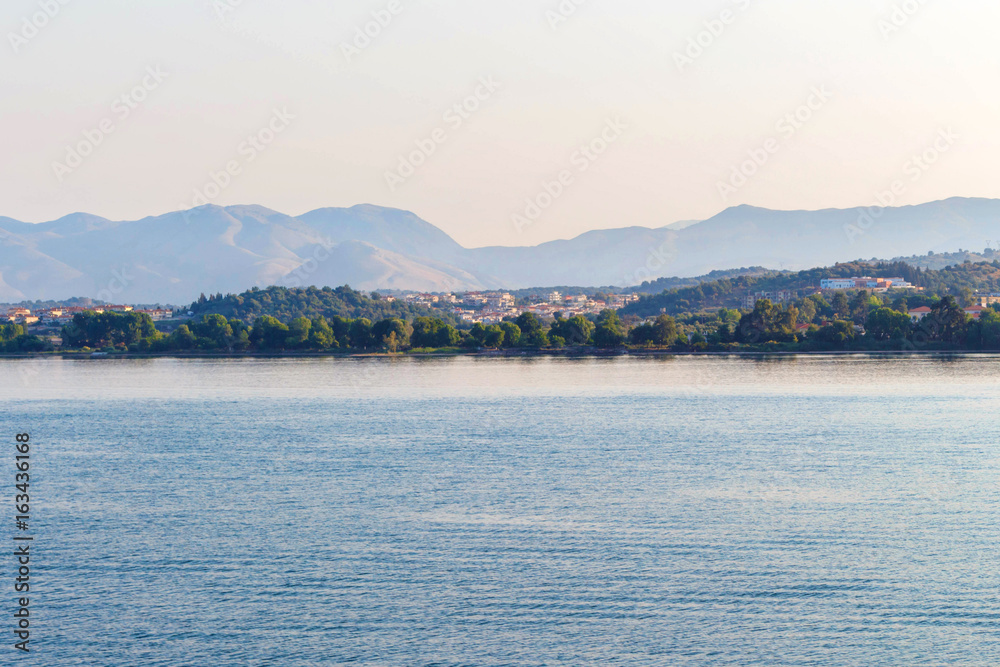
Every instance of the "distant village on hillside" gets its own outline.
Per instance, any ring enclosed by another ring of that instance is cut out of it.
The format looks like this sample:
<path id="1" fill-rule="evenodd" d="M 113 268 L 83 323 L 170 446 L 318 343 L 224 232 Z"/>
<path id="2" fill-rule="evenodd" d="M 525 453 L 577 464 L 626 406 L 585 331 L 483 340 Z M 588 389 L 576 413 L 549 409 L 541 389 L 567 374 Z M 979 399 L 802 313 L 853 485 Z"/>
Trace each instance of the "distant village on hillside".
<path id="1" fill-rule="evenodd" d="M 565 295 L 557 291 L 531 298 L 519 298 L 505 290 L 457 293 L 429 293 L 403 292 L 380 297 L 389 302 L 397 301 L 447 312 L 471 326 L 478 323 L 486 325 L 497 324 L 526 312 L 531 313 L 544 320 L 552 320 L 558 314 L 566 318 L 577 316 L 596 316 L 606 309 L 619 310 L 642 299 L 639 293 L 615 294 L 600 293 Z M 142 313 L 147 315 L 155 322 L 187 320 L 193 313 L 184 308 L 142 308 L 132 305 L 100 305 L 31 308 L 21 305 L 9 307 L 0 306 L 0 323 L 11 322 L 42 332 L 56 333 L 61 326 L 70 323 L 76 314 L 86 312 Z M 752 310 L 759 301 L 768 300 L 776 304 L 790 304 L 807 295 L 854 291 L 866 291 L 873 294 L 897 290 L 923 291 L 902 278 L 855 277 L 822 279 L 818 287 L 804 290 L 758 291 L 746 294 L 739 303 L 744 310 Z M 1000 294 L 976 293 L 966 312 L 974 318 L 991 305 L 1000 304 Z M 931 311 L 927 307 L 910 310 L 911 319 L 917 321 Z"/>
<path id="2" fill-rule="evenodd" d="M 467 324 L 496 324 L 525 312 L 533 313 L 543 319 L 553 319 L 556 313 L 561 313 L 564 317 L 596 315 L 607 309 L 617 310 L 641 299 L 638 294 L 607 295 L 603 294 L 565 296 L 556 290 L 537 300 L 519 300 L 511 292 L 489 292 L 471 292 L 454 294 L 404 293 L 399 296 L 382 296 L 384 300 L 390 302 L 399 301 L 444 311 L 452 314 Z M 174 318 L 185 319 L 189 314 L 186 308 L 167 309 L 163 308 L 144 309 L 131 305 L 96 305 L 92 306 L 57 307 L 33 309 L 22 306 L 9 307 L 0 319 L 27 326 L 49 327 L 60 326 L 71 322 L 75 314 L 90 311 L 99 313 L 108 312 L 128 313 L 132 312 L 148 314 L 153 321 L 169 320 Z"/>
<path id="3" fill-rule="evenodd" d="M 452 313 L 463 321 L 471 324 L 480 323 L 488 325 L 502 322 L 505 318 L 516 317 L 524 312 L 529 312 L 543 319 L 553 319 L 557 312 L 568 318 L 578 315 L 597 315 L 607 309 L 617 310 L 640 299 L 639 294 L 565 296 L 556 290 L 549 293 L 541 300 L 518 304 L 518 299 L 510 292 L 471 292 L 456 294 L 437 294 L 415 293 L 404 294 L 400 299 L 408 303 L 445 310 Z"/>
<path id="4" fill-rule="evenodd" d="M 125 313 L 134 312 L 146 314 L 154 321 L 160 321 L 170 319 L 174 316 L 174 311 L 170 309 L 139 309 L 131 305 L 95 305 L 86 307 L 80 306 L 31 309 L 24 307 L 10 307 L 0 317 L 0 321 L 6 321 L 27 326 L 35 325 L 44 326 L 53 326 L 71 323 L 75 314 L 86 312 L 95 312 L 99 313 L 110 312 Z"/>

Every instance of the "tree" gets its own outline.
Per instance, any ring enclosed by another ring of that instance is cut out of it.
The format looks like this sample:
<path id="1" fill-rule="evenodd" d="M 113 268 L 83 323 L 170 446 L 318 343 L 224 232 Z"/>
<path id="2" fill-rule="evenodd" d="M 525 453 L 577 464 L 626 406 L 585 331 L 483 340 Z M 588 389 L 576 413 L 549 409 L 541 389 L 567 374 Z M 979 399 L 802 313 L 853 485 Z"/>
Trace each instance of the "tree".
<path id="1" fill-rule="evenodd" d="M 970 325 L 969 342 L 974 342 L 975 346 L 983 349 L 992 350 L 996 350 L 1000 349 L 1000 313 L 992 309 L 983 312 L 977 321 Z"/>
<path id="2" fill-rule="evenodd" d="M 338 347 L 347 348 L 351 347 L 350 332 L 352 321 L 340 316 L 333 316 L 329 318 L 330 326 L 338 343 Z"/>
<path id="3" fill-rule="evenodd" d="M 521 314 L 515 322 L 521 332 L 519 343 L 521 347 L 538 348 L 544 347 L 548 345 L 548 339 L 546 333 L 543 328 L 541 320 L 535 314 L 526 312 Z"/>
<path id="4" fill-rule="evenodd" d="M 777 332 L 786 339 L 794 336 L 797 330 L 799 315 L 798 309 L 794 306 L 790 305 L 782 311 L 778 318 L 777 327 Z"/>
<path id="5" fill-rule="evenodd" d="M 823 295 L 819 294 L 815 294 L 808 297 L 806 300 L 812 302 L 815 306 L 816 311 L 814 319 L 816 315 L 827 318 L 829 317 L 833 317 L 835 313 L 835 308 L 827 301 Z"/>
<path id="6" fill-rule="evenodd" d="M 197 342 L 197 338 L 186 324 L 182 324 L 169 336 L 168 345 L 172 350 L 182 351 L 195 349 Z"/>
<path id="7" fill-rule="evenodd" d="M 815 300 L 808 298 L 799 302 L 798 308 L 799 314 L 802 320 L 807 323 L 814 321 L 819 310 L 818 306 Z"/>
<path id="8" fill-rule="evenodd" d="M 563 319 L 558 313 L 556 318 L 550 328 L 549 335 L 550 339 L 558 337 L 564 340 L 563 345 L 584 345 L 589 343 L 595 328 L 594 324 L 585 318 L 579 315 L 573 317 L 569 319 Z"/>
<path id="9" fill-rule="evenodd" d="M 311 331 L 312 324 L 310 320 L 304 317 L 294 318 L 287 327 L 289 332 L 286 338 L 285 345 L 286 349 L 300 349 L 306 347 L 308 343 Z"/>
<path id="10" fill-rule="evenodd" d="M 229 320 L 228 324 L 231 328 L 233 333 L 232 341 L 232 349 L 241 352 L 247 350 L 250 346 L 250 327 L 242 320 L 237 319 L 233 320 Z"/>
<path id="11" fill-rule="evenodd" d="M 718 311 L 717 318 L 720 322 L 735 324 L 739 322 L 741 315 L 740 310 L 723 308 Z"/>
<path id="12" fill-rule="evenodd" d="M 216 314 L 203 315 L 201 321 L 190 325 L 191 332 L 198 338 L 207 341 L 208 345 L 199 344 L 199 347 L 231 349 L 233 342 L 233 328 L 224 316 Z"/>
<path id="13" fill-rule="evenodd" d="M 486 328 L 486 335 L 484 341 L 485 346 L 489 348 L 499 349 L 503 345 L 505 334 L 504 330 L 499 326 L 493 325 Z"/>
<path id="14" fill-rule="evenodd" d="M 719 343 L 731 343 L 736 342 L 736 334 L 733 326 L 727 322 L 723 322 L 718 325 L 717 330 L 715 334 Z"/>
<path id="15" fill-rule="evenodd" d="M 416 317 L 412 324 L 412 331 L 410 335 L 410 345 L 414 348 L 448 348 L 458 346 L 461 340 L 461 335 L 454 327 L 437 318 L 423 317 Z"/>
<path id="16" fill-rule="evenodd" d="M 470 331 L 471 336 L 479 346 L 484 346 L 487 335 L 487 328 L 480 322 L 475 323 Z"/>
<path id="17" fill-rule="evenodd" d="M 547 334 L 544 330 L 539 329 L 529 333 L 526 335 L 522 334 L 520 341 L 521 347 L 536 348 L 541 348 L 549 346 L 549 342 Z"/>
<path id="18" fill-rule="evenodd" d="M 449 348 L 458 346 L 461 342 L 461 334 L 451 325 L 445 324 L 438 329 L 435 338 L 434 347 L 443 348 Z"/>
<path id="19" fill-rule="evenodd" d="M 542 322 L 535 314 L 527 312 L 523 312 L 516 318 L 515 323 L 521 331 L 523 337 L 527 337 L 543 329 Z"/>
<path id="20" fill-rule="evenodd" d="M 632 329 L 630 333 L 630 338 L 633 344 L 662 347 L 671 346 L 677 339 L 678 331 L 675 318 L 665 315 L 661 315 L 653 322 L 640 325 Z"/>
<path id="21" fill-rule="evenodd" d="M 503 330 L 505 335 L 504 338 L 504 346 L 509 348 L 518 346 L 519 344 L 522 333 L 520 327 L 516 324 L 512 322 L 503 322 L 499 325 Z"/>
<path id="22" fill-rule="evenodd" d="M 397 318 L 387 318 L 380 321 L 373 325 L 371 331 L 371 338 L 377 345 L 394 353 L 401 347 L 405 347 L 409 343 L 410 337 L 409 331 L 405 322 Z"/>
<path id="23" fill-rule="evenodd" d="M 75 315 L 73 321 L 69 324 L 62 326 L 61 333 L 62 341 L 64 347 L 73 348 L 80 348 L 89 346 L 85 329 Z M 17 336 L 12 334 L 9 338 L 2 333 L 6 327 L 17 327 L 23 334 L 23 328 L 15 324 L 9 325 L 0 325 L 0 340 L 11 340 Z"/>
<path id="24" fill-rule="evenodd" d="M 607 309 L 602 311 L 598 318 L 593 336 L 594 342 L 598 347 L 609 348 L 618 347 L 625 344 L 627 338 L 625 328 L 618 315 L 614 310 Z"/>
<path id="25" fill-rule="evenodd" d="M 851 318 L 855 324 L 860 325 L 864 324 L 873 305 L 867 291 L 861 290 L 851 299 Z M 882 301 L 877 301 L 874 307 L 881 307 Z"/>
<path id="26" fill-rule="evenodd" d="M 13 323 L 7 324 L 0 324 L 0 352 L 13 353 L 23 353 L 44 351 L 50 347 L 48 343 L 43 339 L 33 335 L 28 335 L 23 326 Z"/>
<path id="27" fill-rule="evenodd" d="M 865 322 L 866 334 L 876 340 L 902 339 L 908 334 L 910 327 L 910 316 L 885 307 L 881 307 L 871 312 Z"/>
<path id="28" fill-rule="evenodd" d="M 414 348 L 426 348 L 439 347 L 439 342 L 438 333 L 446 324 L 440 319 L 428 317 L 418 317 L 413 320 L 412 326 L 411 343 Z"/>
<path id="29" fill-rule="evenodd" d="M 323 316 L 312 320 L 308 343 L 308 347 L 319 350 L 325 350 L 339 347 L 339 344 L 327 320 Z"/>
<path id="30" fill-rule="evenodd" d="M 568 319 L 564 329 L 564 337 L 568 345 L 586 345 L 590 343 L 596 327 L 591 321 L 581 315 L 577 315 Z"/>
<path id="31" fill-rule="evenodd" d="M 351 322 L 349 335 L 350 347 L 357 349 L 364 350 L 368 349 L 374 346 L 374 341 L 372 335 L 372 322 L 366 318 L 360 318 Z"/>
<path id="32" fill-rule="evenodd" d="M 131 313 L 118 314 L 118 323 L 122 331 L 122 336 L 118 344 L 131 345 L 136 344 L 144 338 L 159 335 L 152 319 L 148 314 L 131 312 Z"/>
<path id="33" fill-rule="evenodd" d="M 817 340 L 834 346 L 841 347 L 855 339 L 856 333 L 852 322 L 844 320 L 837 320 L 821 328 L 820 328 L 816 335 Z"/>
<path id="34" fill-rule="evenodd" d="M 74 347 L 108 347 L 136 345 L 145 338 L 156 337 L 158 333 L 150 316 L 144 313 L 123 313 L 111 312 L 97 313 L 93 311 L 86 311 L 75 315 L 71 323 L 63 327 L 62 334 L 64 344 Z"/>
<path id="35" fill-rule="evenodd" d="M 47 341 L 35 335 L 30 335 L 26 334 L 17 337 L 2 346 L 7 352 L 22 353 L 29 353 L 47 351 L 51 346 Z"/>
<path id="36" fill-rule="evenodd" d="M 843 319 L 851 314 L 851 307 L 848 299 L 846 293 L 842 291 L 838 291 L 834 297 L 832 305 L 833 315 Z"/>
<path id="37" fill-rule="evenodd" d="M 651 323 L 644 323 L 637 326 L 633 327 L 629 333 L 629 340 L 633 345 L 642 346 L 652 346 L 654 337 L 653 326 Z"/>
<path id="38" fill-rule="evenodd" d="M 920 321 L 917 326 L 917 330 L 929 340 L 955 344 L 961 344 L 965 339 L 967 333 L 969 317 L 959 305 L 953 296 L 947 296 L 932 307 L 931 313 Z"/>
<path id="39" fill-rule="evenodd" d="M 15 323 L 10 323 L 8 324 L 0 324 L 0 342 L 6 343 L 26 334 L 23 326 Z"/>
<path id="40" fill-rule="evenodd" d="M 259 350 L 278 351 L 284 349 L 289 335 L 289 327 L 270 315 L 257 318 L 254 322 L 249 338 L 250 343 Z"/>
<path id="41" fill-rule="evenodd" d="M 746 344 L 756 344 L 773 340 L 775 333 L 779 328 L 779 319 L 781 315 L 781 308 L 770 301 L 770 300 L 758 300 L 753 310 L 742 316 L 736 332 L 737 341 Z"/>

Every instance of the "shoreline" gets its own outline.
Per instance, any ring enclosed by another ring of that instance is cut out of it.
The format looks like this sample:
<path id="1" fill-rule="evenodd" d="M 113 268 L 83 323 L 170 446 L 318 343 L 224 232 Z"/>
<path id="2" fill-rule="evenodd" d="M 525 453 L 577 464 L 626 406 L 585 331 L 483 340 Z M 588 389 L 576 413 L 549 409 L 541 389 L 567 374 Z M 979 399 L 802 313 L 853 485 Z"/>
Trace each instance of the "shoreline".
<path id="1" fill-rule="evenodd" d="M 553 358 L 594 359 L 625 357 L 648 358 L 689 357 L 721 358 L 806 357 L 941 357 L 1000 356 L 1000 350 L 976 350 L 838 351 L 678 351 L 664 349 L 642 350 L 608 350 L 583 349 L 578 351 L 556 350 L 540 350 L 400 353 L 274 352 L 216 353 L 204 352 L 136 353 L 113 353 L 53 352 L 20 354 L 0 353 L 0 360 L 59 359 L 100 361 L 105 360 L 138 359 L 310 359 L 322 358 L 339 359 L 424 359 L 469 357 L 474 358 L 516 359 L 549 357 Z"/>

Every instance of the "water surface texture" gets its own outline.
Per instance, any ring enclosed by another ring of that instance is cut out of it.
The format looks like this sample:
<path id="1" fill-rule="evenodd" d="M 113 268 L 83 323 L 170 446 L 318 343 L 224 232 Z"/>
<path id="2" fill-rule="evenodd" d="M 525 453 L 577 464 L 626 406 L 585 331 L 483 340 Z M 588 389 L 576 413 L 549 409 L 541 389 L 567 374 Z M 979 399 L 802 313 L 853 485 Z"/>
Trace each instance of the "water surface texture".
<path id="1" fill-rule="evenodd" d="M 1 664 L 104 665 L 993 665 L 1000 663 L 1000 358 L 888 359 L 811 357 L 773 360 L 707 359 L 184 360 L 0 361 L 0 401 L 4 524 L 12 524 L 13 433 L 28 430 L 33 438 L 33 654 L 26 660 L 12 654 L 10 614 L 4 613 Z M 13 606 L 12 558 L 3 558 L 3 609 Z"/>

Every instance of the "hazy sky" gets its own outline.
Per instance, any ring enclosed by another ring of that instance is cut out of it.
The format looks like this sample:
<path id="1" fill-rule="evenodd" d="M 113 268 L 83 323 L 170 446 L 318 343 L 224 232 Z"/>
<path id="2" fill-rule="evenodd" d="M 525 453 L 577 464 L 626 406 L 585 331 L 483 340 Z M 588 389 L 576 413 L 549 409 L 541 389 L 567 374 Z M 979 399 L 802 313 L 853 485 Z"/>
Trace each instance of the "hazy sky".
<path id="1" fill-rule="evenodd" d="M 917 203 L 959 195 L 1000 197 L 995 165 L 1000 146 L 1000 51 L 995 34 L 1000 8 L 987 0 L 564 0 L 347 0 L 4 0 L 0 13 L 0 214 L 35 223 L 82 210 L 114 219 L 133 219 L 205 203 L 263 205 L 296 215 L 318 207 L 370 203 L 412 210 L 468 246 L 533 244 L 607 227 L 657 226 L 710 216 L 741 203 L 784 209 L 867 206 L 897 181 L 899 203 Z"/>

